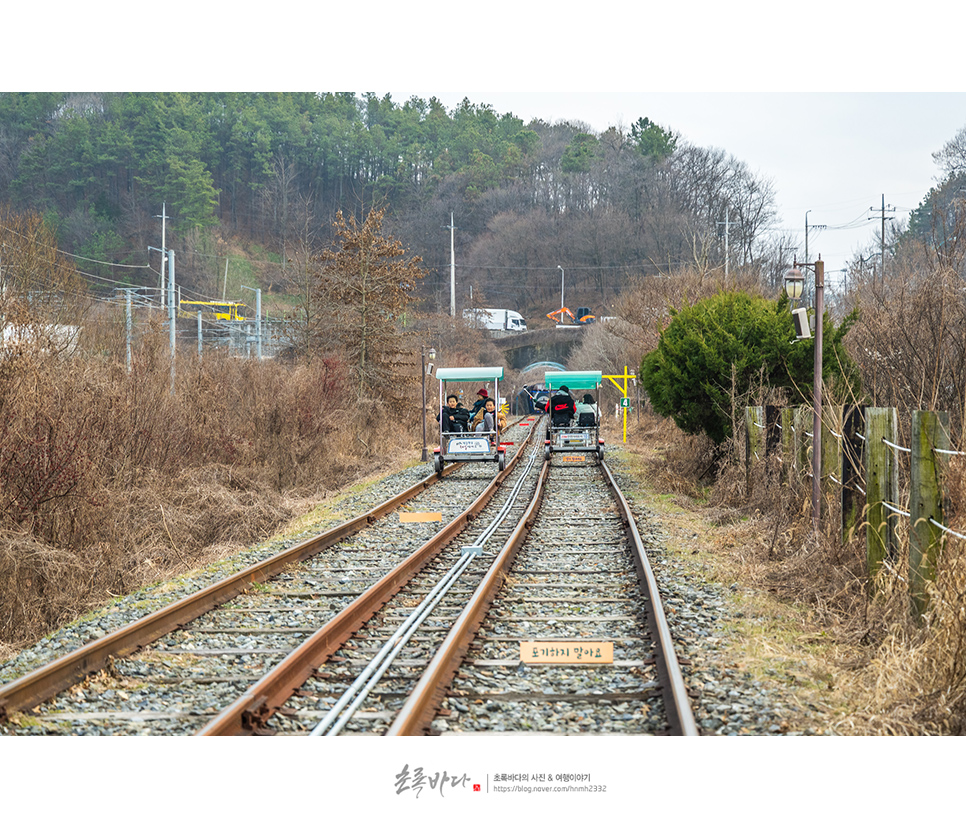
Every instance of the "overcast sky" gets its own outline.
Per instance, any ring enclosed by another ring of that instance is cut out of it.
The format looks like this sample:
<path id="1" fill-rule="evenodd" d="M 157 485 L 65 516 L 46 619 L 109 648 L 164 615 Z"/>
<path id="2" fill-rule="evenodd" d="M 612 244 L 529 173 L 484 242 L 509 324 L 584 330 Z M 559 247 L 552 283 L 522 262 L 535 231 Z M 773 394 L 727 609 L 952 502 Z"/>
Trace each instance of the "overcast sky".
<path id="1" fill-rule="evenodd" d="M 809 229 L 809 261 L 821 255 L 831 279 L 858 252 L 878 243 L 883 195 L 887 218 L 905 219 L 935 183 L 939 171 L 931 155 L 966 125 L 966 93 L 600 93 L 442 92 L 390 93 L 399 105 L 414 94 L 424 98 L 434 95 L 450 110 L 466 97 L 475 104 L 491 104 L 498 113 L 511 112 L 524 120 L 581 120 L 598 132 L 616 124 L 628 127 L 642 115 L 680 134 L 684 140 L 703 147 L 718 147 L 740 160 L 774 186 L 780 219 L 775 228 L 794 232 L 801 247 L 797 257 L 803 261 L 806 212 Z"/>
<path id="2" fill-rule="evenodd" d="M 879 225 L 874 218 L 884 198 L 898 220 L 919 204 L 939 173 L 931 156 L 966 123 L 959 36 L 963 8 L 951 6 L 941 14 L 895 14 L 837 0 L 816 0 L 804 7 L 743 0 L 725 4 L 694 0 L 687 6 L 612 4 L 593 9 L 492 0 L 485 7 L 418 2 L 406 8 L 376 0 L 362 11 L 353 5 L 277 6 L 277 21 L 264 38 L 248 15 L 225 16 L 219 7 L 171 1 L 169 14 L 186 14 L 192 25 L 158 29 L 151 10 L 132 11 L 130 19 L 107 24 L 70 5 L 51 17 L 42 7 L 20 5 L 10 10 L 12 32 L 43 26 L 45 51 L 39 55 L 31 38 L 14 38 L 5 48 L 6 89 L 320 90 L 378 91 L 387 87 L 421 90 L 420 97 L 437 96 L 449 110 L 464 97 L 525 119 L 577 119 L 598 131 L 645 116 L 680 134 L 686 141 L 732 154 L 774 185 L 782 227 L 804 236 L 805 222 L 829 228 L 809 231 L 809 259 L 822 255 L 828 272 L 843 268 L 854 253 L 874 243 Z M 257 43 L 257 51 L 243 57 L 231 50 L 240 43 Z M 110 48 L 99 48 L 105 26 L 114 27 Z M 473 92 L 494 88 L 506 90 L 553 90 L 557 92 Z M 628 87 L 663 92 L 594 92 Z M 69 64 L 42 56 L 73 56 Z M 411 93 L 392 93 L 400 105 Z"/>

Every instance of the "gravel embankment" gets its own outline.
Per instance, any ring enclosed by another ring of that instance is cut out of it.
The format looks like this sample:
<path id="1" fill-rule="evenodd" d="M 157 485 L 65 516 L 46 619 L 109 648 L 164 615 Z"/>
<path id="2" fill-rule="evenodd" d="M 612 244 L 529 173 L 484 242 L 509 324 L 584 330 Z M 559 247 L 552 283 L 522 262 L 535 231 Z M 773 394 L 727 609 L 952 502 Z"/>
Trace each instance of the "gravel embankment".
<path id="1" fill-rule="evenodd" d="M 652 513 L 633 498 L 635 484 L 627 475 L 619 454 L 610 454 L 607 463 L 628 493 L 655 572 L 664 589 L 665 609 L 694 698 L 693 708 L 702 735 L 805 735 L 825 733 L 819 716 L 811 716 L 796 697 L 770 681 L 757 680 L 740 666 L 740 650 L 729 627 L 743 616 L 731 600 L 733 589 L 706 581 L 691 565 L 676 557 L 667 546 L 667 536 Z M 368 510 L 431 473 L 431 464 L 419 464 L 389 476 L 331 503 L 332 517 L 289 540 L 278 540 L 246 549 L 214 565 L 113 601 L 102 609 L 55 632 L 0 667 L 0 683 L 8 682 L 94 639 L 283 549 Z"/>
<path id="2" fill-rule="evenodd" d="M 628 477 L 620 455 L 611 455 L 607 462 L 629 500 L 656 576 L 661 585 L 666 615 L 675 640 L 692 698 L 692 707 L 701 735 L 826 735 L 825 722 L 802 703 L 801 694 L 778 686 L 773 680 L 760 680 L 743 668 L 742 648 L 733 628 L 745 615 L 733 601 L 735 586 L 727 586 L 707 581 L 692 564 L 675 556 L 668 546 L 668 531 L 662 528 L 651 511 L 634 498 L 636 484 Z"/>

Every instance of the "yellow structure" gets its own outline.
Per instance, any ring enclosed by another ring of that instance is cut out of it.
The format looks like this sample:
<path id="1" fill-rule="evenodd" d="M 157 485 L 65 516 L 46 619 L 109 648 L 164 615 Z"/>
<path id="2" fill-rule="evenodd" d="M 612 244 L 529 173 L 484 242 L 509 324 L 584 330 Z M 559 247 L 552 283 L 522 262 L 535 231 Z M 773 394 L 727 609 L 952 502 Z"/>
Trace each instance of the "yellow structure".
<path id="1" fill-rule="evenodd" d="M 235 301 L 181 301 L 179 307 L 181 315 L 194 317 L 200 312 L 208 317 L 212 317 L 217 320 L 244 321 L 246 317 L 240 314 L 239 309 L 246 306 L 243 302 Z"/>
<path id="2" fill-rule="evenodd" d="M 604 378 L 612 382 L 621 393 L 622 397 L 623 429 L 623 442 L 626 443 L 627 423 L 627 412 L 630 404 L 629 402 L 630 396 L 628 392 L 628 382 L 637 378 L 635 374 L 628 374 L 627 366 L 624 366 L 624 375 L 604 375 Z"/>

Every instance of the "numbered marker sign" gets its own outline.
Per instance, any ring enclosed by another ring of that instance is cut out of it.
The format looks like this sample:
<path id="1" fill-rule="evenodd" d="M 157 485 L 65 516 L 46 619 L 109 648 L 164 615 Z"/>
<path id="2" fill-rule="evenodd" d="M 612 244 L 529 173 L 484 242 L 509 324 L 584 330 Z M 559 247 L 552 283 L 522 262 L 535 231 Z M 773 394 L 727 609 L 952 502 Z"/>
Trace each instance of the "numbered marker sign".
<path id="1" fill-rule="evenodd" d="M 630 397 L 622 397 L 620 400 L 620 407 L 625 409 L 630 407 Z"/>

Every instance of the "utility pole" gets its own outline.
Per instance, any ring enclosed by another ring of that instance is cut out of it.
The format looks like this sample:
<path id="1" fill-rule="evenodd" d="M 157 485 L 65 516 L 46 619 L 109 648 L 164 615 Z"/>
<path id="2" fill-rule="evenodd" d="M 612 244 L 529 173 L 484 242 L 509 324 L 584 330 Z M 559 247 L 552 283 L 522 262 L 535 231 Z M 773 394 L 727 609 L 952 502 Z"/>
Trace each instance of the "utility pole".
<path id="1" fill-rule="evenodd" d="M 128 374 L 132 371 L 132 332 L 133 328 L 132 315 L 132 298 L 133 288 L 126 288 L 124 291 L 126 298 L 125 307 L 126 311 L 126 365 Z"/>
<path id="2" fill-rule="evenodd" d="M 880 212 L 881 220 L 880 253 L 881 251 L 881 277 L 884 281 L 885 273 L 885 229 L 886 211 L 895 212 L 895 207 L 891 205 L 887 206 L 884 201 L 884 194 L 882 194 L 882 199 Z M 876 211 L 875 206 L 870 206 L 870 211 Z M 894 219 L 892 216 L 888 219 Z"/>
<path id="3" fill-rule="evenodd" d="M 562 325 L 564 322 L 564 282 L 565 272 L 563 268 L 559 264 L 557 267 L 561 273 L 561 304 L 560 321 Z"/>
<path id="4" fill-rule="evenodd" d="M 262 360 L 262 339 L 261 316 L 261 289 L 242 285 L 242 289 L 249 289 L 255 292 L 256 316 L 255 329 L 256 351 L 257 359 Z"/>
<path id="5" fill-rule="evenodd" d="M 451 246 L 450 282 L 451 288 L 451 317 L 455 318 L 456 314 L 455 293 L 455 244 L 454 233 L 456 228 L 454 224 L 454 216 L 451 211 L 451 221 L 449 225 L 441 227 L 450 230 Z"/>
<path id="6" fill-rule="evenodd" d="M 814 265 L 815 275 L 815 317 L 813 391 L 813 411 L 812 466 L 813 470 L 812 487 L 813 531 L 817 537 L 820 529 L 821 499 L 822 439 L 823 377 L 823 328 L 824 306 L 824 264 L 820 255 Z"/>
<path id="7" fill-rule="evenodd" d="M 808 222 L 808 215 L 811 210 L 805 212 L 805 262 L 803 265 L 807 266 L 811 265 L 808 259 L 808 232 L 809 228 L 825 230 L 828 225 L 811 224 L 811 227 Z"/>
<path id="8" fill-rule="evenodd" d="M 258 361 L 262 359 L 262 327 L 261 304 L 261 290 L 259 287 L 256 291 L 256 353 Z"/>
<path id="9" fill-rule="evenodd" d="M 717 225 L 723 225 L 725 230 L 724 235 L 725 263 L 725 278 L 727 278 L 729 273 L 730 249 L 729 241 L 730 223 L 730 206 L 726 206 L 726 216 L 724 221 L 718 221 Z"/>
<path id="10" fill-rule="evenodd" d="M 168 254 L 169 273 L 168 290 L 169 322 L 169 335 L 171 359 L 171 394 L 174 395 L 175 391 L 175 369 L 176 347 L 175 308 L 175 273 L 174 252 L 172 249 Z"/>
<path id="11" fill-rule="evenodd" d="M 166 205 L 163 201 L 162 215 L 158 216 L 162 221 L 162 239 L 161 256 L 160 279 L 160 299 L 162 308 L 165 304 L 165 260 L 167 251 L 165 242 L 166 224 Z"/>

